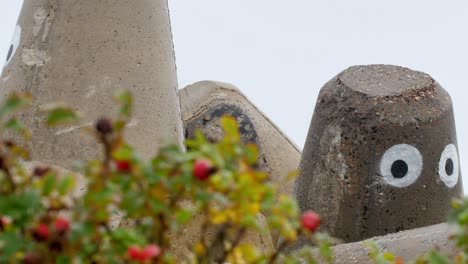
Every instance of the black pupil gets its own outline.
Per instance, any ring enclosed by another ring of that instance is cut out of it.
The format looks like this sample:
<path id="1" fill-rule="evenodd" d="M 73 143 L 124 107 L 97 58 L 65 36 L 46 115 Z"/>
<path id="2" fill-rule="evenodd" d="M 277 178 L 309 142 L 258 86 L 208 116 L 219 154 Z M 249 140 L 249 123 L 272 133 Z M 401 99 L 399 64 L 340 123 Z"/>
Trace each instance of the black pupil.
<path id="1" fill-rule="evenodd" d="M 402 178 L 407 175 L 408 170 L 408 166 L 406 162 L 402 160 L 397 160 L 392 164 L 391 171 L 392 175 L 396 178 Z"/>
<path id="2" fill-rule="evenodd" d="M 452 175 L 454 171 L 454 167 L 453 160 L 449 158 L 449 159 L 446 160 L 445 168 L 445 172 L 446 170 L 447 175 L 451 176 Z"/>
<path id="3" fill-rule="evenodd" d="M 8 51 L 6 61 L 7 61 L 11 58 L 13 51 L 13 47 L 14 49 L 13 45 L 10 45 L 10 47 Z"/>

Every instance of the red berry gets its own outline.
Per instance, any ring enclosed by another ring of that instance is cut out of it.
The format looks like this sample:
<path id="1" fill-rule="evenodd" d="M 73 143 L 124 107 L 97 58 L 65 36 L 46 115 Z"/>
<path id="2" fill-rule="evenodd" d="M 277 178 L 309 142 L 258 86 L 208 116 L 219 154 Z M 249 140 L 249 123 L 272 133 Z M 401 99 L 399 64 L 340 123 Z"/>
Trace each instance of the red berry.
<path id="1" fill-rule="evenodd" d="M 2 230 L 11 224 L 12 220 L 10 217 L 6 216 L 1 216 L 0 219 L 0 230 Z"/>
<path id="2" fill-rule="evenodd" d="M 307 211 L 302 215 L 301 219 L 303 227 L 313 232 L 318 228 L 321 222 L 321 220 L 320 216 L 316 213 L 312 211 Z"/>
<path id="3" fill-rule="evenodd" d="M 0 223 L 2 226 L 6 226 L 10 224 L 12 221 L 12 219 L 10 217 L 6 216 L 1 216 L 0 219 Z"/>
<path id="4" fill-rule="evenodd" d="M 132 245 L 128 247 L 127 252 L 128 256 L 132 259 L 140 260 L 144 260 L 143 251 L 139 246 L 135 245 Z"/>
<path id="5" fill-rule="evenodd" d="M 62 216 L 58 216 L 55 221 L 54 224 L 56 230 L 60 232 L 64 232 L 69 230 L 70 228 L 70 221 L 66 218 Z"/>
<path id="6" fill-rule="evenodd" d="M 42 177 L 46 175 L 50 170 L 50 168 L 41 166 L 39 166 L 35 168 L 33 173 L 34 175 L 34 176 L 38 177 Z"/>
<path id="7" fill-rule="evenodd" d="M 160 255 L 161 251 L 160 247 L 154 244 L 149 244 L 151 245 L 147 245 L 143 250 L 142 255 L 144 258 L 144 259 L 148 259 L 157 257 Z"/>
<path id="8" fill-rule="evenodd" d="M 115 163 L 118 171 L 124 172 L 128 172 L 130 170 L 131 164 L 128 160 L 115 160 Z"/>
<path id="9" fill-rule="evenodd" d="M 36 240 L 41 241 L 46 240 L 49 236 L 49 227 L 45 224 L 41 223 L 35 228 L 33 232 L 33 236 Z"/>
<path id="10" fill-rule="evenodd" d="M 214 172 L 214 168 L 210 160 L 203 158 L 201 158 L 196 160 L 193 166 L 193 173 L 195 177 L 201 180 L 205 180 Z"/>

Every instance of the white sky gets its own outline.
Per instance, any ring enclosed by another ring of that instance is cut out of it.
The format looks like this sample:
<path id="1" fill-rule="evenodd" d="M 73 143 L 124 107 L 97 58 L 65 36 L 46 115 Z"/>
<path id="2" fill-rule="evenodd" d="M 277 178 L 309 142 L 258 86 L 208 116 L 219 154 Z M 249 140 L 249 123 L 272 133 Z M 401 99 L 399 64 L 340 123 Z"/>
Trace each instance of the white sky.
<path id="1" fill-rule="evenodd" d="M 342 70 L 352 65 L 380 63 L 400 65 L 429 73 L 451 94 L 455 109 L 460 157 L 463 172 L 464 164 L 468 164 L 468 123 L 466 119 L 468 112 L 468 88 L 463 78 L 468 78 L 468 1 L 464 0 L 394 0 L 390 1 L 362 0 L 325 0 L 321 1 L 299 0 L 278 1 L 274 0 L 170 0 L 171 14 L 180 88 L 197 81 L 209 79 L 232 83 L 237 86 L 291 138 L 302 148 L 305 140 L 319 90 L 323 84 Z M 0 2 L 0 58 L 5 58 L 21 4 L 20 0 L 5 0 Z M 465 190 L 468 190 L 468 174 L 464 175 Z"/>

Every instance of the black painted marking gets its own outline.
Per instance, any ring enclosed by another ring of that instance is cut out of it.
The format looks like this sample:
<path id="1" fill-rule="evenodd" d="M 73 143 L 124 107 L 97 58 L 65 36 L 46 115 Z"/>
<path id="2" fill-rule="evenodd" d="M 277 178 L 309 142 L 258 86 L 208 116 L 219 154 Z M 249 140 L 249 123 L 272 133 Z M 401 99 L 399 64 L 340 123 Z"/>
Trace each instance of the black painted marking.
<path id="1" fill-rule="evenodd" d="M 446 172 L 448 176 L 451 176 L 454 172 L 454 164 L 452 159 L 450 158 L 446 160 L 445 169 Z"/>
<path id="2" fill-rule="evenodd" d="M 401 178 L 405 177 L 408 172 L 408 166 L 406 162 L 402 160 L 397 160 L 392 164 L 391 171 L 392 175 L 396 178 Z"/>
<path id="3" fill-rule="evenodd" d="M 13 53 L 14 46 L 15 45 L 11 44 L 7 54 L 6 61 L 8 62 L 10 59 Z"/>
<path id="4" fill-rule="evenodd" d="M 255 127 L 252 122 L 248 115 L 246 115 L 243 109 L 238 106 L 230 104 L 221 104 L 214 107 L 212 111 L 207 112 L 200 117 L 194 122 L 187 125 L 186 133 L 188 137 L 192 137 L 194 133 L 197 128 L 202 128 L 207 125 L 212 121 L 219 122 L 219 118 L 227 114 L 233 116 L 237 120 L 240 134 L 242 139 L 244 143 L 252 142 L 253 143 L 257 143 L 258 137 Z"/>

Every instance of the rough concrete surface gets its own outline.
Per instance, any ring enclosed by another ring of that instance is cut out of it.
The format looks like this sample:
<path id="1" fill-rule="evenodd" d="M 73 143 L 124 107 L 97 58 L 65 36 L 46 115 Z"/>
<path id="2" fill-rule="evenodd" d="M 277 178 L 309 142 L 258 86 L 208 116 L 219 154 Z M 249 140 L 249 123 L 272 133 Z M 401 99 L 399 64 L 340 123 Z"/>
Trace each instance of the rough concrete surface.
<path id="1" fill-rule="evenodd" d="M 200 241 L 201 237 L 200 231 L 205 220 L 206 216 L 199 214 L 192 218 L 190 222 L 182 229 L 180 233 L 171 235 L 170 239 L 171 243 L 171 250 L 178 260 L 181 261 L 188 258 L 193 250 L 193 246 Z M 248 243 L 254 246 L 264 254 L 271 254 L 274 250 L 274 246 L 270 232 L 262 233 L 247 231 L 244 236 L 241 243 Z M 219 228 L 215 226 L 210 226 L 207 231 L 207 244 L 211 246 Z M 267 222 L 265 218 L 262 214 L 257 214 L 257 225 L 267 229 Z M 221 254 L 224 251 L 223 244 L 215 245 L 212 253 L 216 256 Z"/>
<path id="2" fill-rule="evenodd" d="M 284 134 L 251 102 L 235 87 L 229 84 L 211 81 L 202 81 L 188 86 L 180 91 L 180 100 L 185 133 L 188 138 L 192 137 L 196 129 L 200 129 L 207 137 L 210 141 L 218 141 L 222 136 L 222 132 L 219 120 L 222 115 L 229 114 L 235 117 L 238 122 L 242 140 L 245 142 L 251 142 L 256 143 L 259 148 L 259 160 L 258 165 L 261 170 L 268 172 L 279 187 L 279 194 L 292 195 L 294 180 L 285 180 L 288 173 L 298 169 L 301 152 L 288 137 Z"/>
<path id="3" fill-rule="evenodd" d="M 323 218 L 323 228 L 333 236 L 348 242 L 359 241 L 367 238 L 444 222 L 450 209 L 451 198 L 463 195 L 458 159 L 457 143 L 451 98 L 441 86 L 427 74 L 396 66 L 384 65 L 353 66 L 336 76 L 323 87 L 319 95 L 300 164 L 300 174 L 296 183 L 296 197 L 302 211 L 311 209 L 318 212 Z"/>
<path id="4" fill-rule="evenodd" d="M 132 90 L 134 97 L 134 113 L 126 134 L 129 141 L 146 157 L 155 154 L 159 145 L 163 142 L 173 142 L 181 145 L 183 137 L 178 96 L 174 54 L 168 10 L 166 0 L 83 0 L 79 1 L 37 0 L 25 0 L 20 15 L 14 40 L 0 80 L 0 97 L 4 98 L 9 93 L 13 91 L 31 92 L 36 100 L 32 109 L 21 117 L 34 133 L 31 146 L 33 160 L 60 165 L 68 168 L 76 160 L 86 160 L 96 156 L 101 150 L 97 147 L 94 139 L 82 132 L 100 116 L 112 116 L 118 112 L 112 97 L 115 90 L 122 89 Z M 81 113 L 84 119 L 77 125 L 55 128 L 48 128 L 43 125 L 44 117 L 37 112 L 48 102 L 66 102 Z"/>
<path id="5" fill-rule="evenodd" d="M 396 256 L 402 257 L 405 262 L 412 260 L 434 249 L 438 250 L 447 256 L 453 257 L 460 251 L 448 237 L 452 230 L 450 226 L 445 223 L 436 225 L 400 232 L 380 237 L 376 237 L 371 239 L 379 248 L 383 252 L 387 251 L 392 253 Z M 332 248 L 334 252 L 335 256 L 333 263 L 338 264 L 357 264 L 376 263 L 368 256 L 369 250 L 362 242 L 356 242 L 336 246 Z"/>

